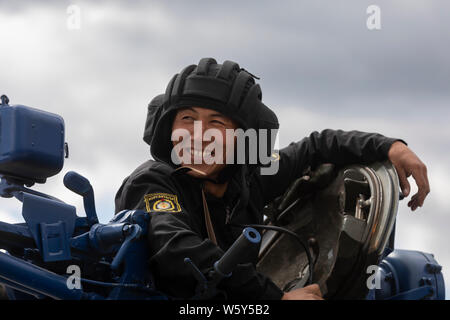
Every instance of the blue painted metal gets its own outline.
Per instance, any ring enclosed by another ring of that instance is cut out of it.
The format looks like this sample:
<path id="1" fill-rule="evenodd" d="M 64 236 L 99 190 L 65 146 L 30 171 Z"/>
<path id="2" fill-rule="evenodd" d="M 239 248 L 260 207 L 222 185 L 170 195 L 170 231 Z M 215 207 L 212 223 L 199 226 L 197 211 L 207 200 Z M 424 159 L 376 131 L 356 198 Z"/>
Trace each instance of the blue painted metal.
<path id="1" fill-rule="evenodd" d="M 371 290 L 367 299 L 374 300 L 420 300 L 424 299 L 429 300 L 445 300 L 445 285 L 442 273 L 442 267 L 437 263 L 432 254 L 417 251 L 407 250 L 399 250 L 397 249 L 388 254 L 381 262 L 376 275 L 380 281 L 380 288 Z"/>
<path id="2" fill-rule="evenodd" d="M 0 182 L 0 197 L 9 198 L 14 197 L 22 202 L 23 200 L 23 194 L 26 193 L 32 194 L 57 201 L 62 202 L 62 201 L 52 196 L 27 188 L 20 184 L 17 185 L 18 181 L 10 177 L 2 178 Z"/>
<path id="3" fill-rule="evenodd" d="M 83 197 L 84 206 L 87 218 L 90 225 L 93 225 L 99 222 L 98 219 L 95 207 L 94 192 L 92 187 L 88 180 L 77 173 L 73 171 L 69 171 L 64 177 L 63 183 L 67 188 Z"/>
<path id="4" fill-rule="evenodd" d="M 34 238 L 36 245 L 42 252 L 44 262 L 67 260 L 71 259 L 69 240 L 74 231 L 76 216 L 75 207 L 67 204 L 31 194 L 23 194 L 23 205 L 22 214 Z"/>
<path id="5" fill-rule="evenodd" d="M 11 106 L 4 100 L 0 106 L 0 174 L 17 178 L 30 183 L 38 182 L 43 183 L 47 178 L 56 174 L 62 169 L 64 160 L 64 122 L 63 118 L 55 114 L 21 105 Z"/>
<path id="6" fill-rule="evenodd" d="M 109 226 L 113 225 L 124 225 L 125 229 L 120 248 L 116 252 L 114 259 L 111 264 L 111 269 L 120 272 L 121 276 L 117 282 L 122 285 L 114 288 L 109 295 L 107 299 L 141 299 L 164 300 L 168 299 L 166 295 L 158 291 L 152 286 L 153 282 L 153 277 L 147 266 L 150 252 L 146 238 L 150 217 L 145 211 L 137 210 L 125 210 L 116 214 L 112 220 L 108 223 Z M 106 238 L 111 239 L 111 233 L 105 233 L 97 232 L 97 241 L 101 238 L 103 242 Z M 133 289 L 125 284 L 136 284 L 137 288 Z M 123 245 L 127 242 L 123 240 L 124 235 L 128 240 L 127 245 Z"/>
<path id="7" fill-rule="evenodd" d="M 39 294 L 56 299 L 78 300 L 83 299 L 87 299 L 88 297 L 81 289 L 69 289 L 67 285 L 67 279 L 59 275 L 50 272 L 44 269 L 22 260 L 4 253 L 0 252 L 0 264 L 1 268 L 0 275 L 0 281 L 20 291 L 25 291 L 33 295 Z"/>
<path id="8" fill-rule="evenodd" d="M 7 98 L 3 96 L 0 108 L 0 197 L 15 197 L 23 203 L 22 214 L 26 223 L 12 224 L 0 222 L 0 248 L 8 250 L 8 253 L 0 252 L 0 283 L 7 285 L 9 296 L 13 298 L 24 297 L 66 299 L 163 299 L 167 296 L 154 290 L 152 277 L 147 265 L 149 251 L 146 236 L 149 216 L 145 212 L 137 211 L 128 211 L 120 213 L 108 224 L 99 224 L 95 208 L 93 189 L 88 180 L 74 172 L 69 172 L 64 179 L 65 186 L 83 197 L 85 207 L 86 217 L 77 217 L 75 208 L 53 197 L 25 187 L 37 182 L 42 183 L 49 177 L 59 172 L 63 164 L 65 148 L 64 139 L 64 122 L 61 117 L 47 112 L 24 106 L 9 106 Z M 82 272 L 81 279 L 83 289 L 68 289 L 66 268 L 71 265 L 79 265 Z"/>

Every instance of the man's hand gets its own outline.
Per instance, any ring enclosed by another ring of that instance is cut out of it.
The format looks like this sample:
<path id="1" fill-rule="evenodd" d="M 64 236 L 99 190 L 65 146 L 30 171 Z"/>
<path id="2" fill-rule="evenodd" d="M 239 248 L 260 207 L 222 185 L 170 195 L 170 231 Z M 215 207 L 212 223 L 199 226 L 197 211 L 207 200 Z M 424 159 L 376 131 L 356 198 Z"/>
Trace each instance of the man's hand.
<path id="1" fill-rule="evenodd" d="M 418 158 L 416 154 L 409 149 L 405 144 L 399 141 L 397 141 L 392 144 L 388 153 L 389 159 L 396 169 L 399 177 L 400 186 L 404 196 L 407 197 L 410 192 L 410 185 L 407 178 L 412 175 L 415 180 L 418 187 L 418 192 L 414 195 L 412 197 L 408 204 L 412 211 L 413 211 L 422 206 L 426 197 L 430 191 L 427 173 L 427 169 L 423 162 Z"/>
<path id="2" fill-rule="evenodd" d="M 289 292 L 285 292 L 281 300 L 325 300 L 322 298 L 322 294 L 318 285 L 317 284 L 313 284 L 302 288 L 293 290 Z"/>

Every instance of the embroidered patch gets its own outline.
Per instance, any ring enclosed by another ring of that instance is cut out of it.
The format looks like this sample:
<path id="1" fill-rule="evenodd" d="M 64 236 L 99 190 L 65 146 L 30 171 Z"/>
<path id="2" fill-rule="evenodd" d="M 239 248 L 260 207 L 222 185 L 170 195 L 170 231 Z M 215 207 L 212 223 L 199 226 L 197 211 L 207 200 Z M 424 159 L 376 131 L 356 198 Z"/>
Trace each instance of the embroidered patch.
<path id="1" fill-rule="evenodd" d="M 144 196 L 144 200 L 146 205 L 146 209 L 148 213 L 155 212 L 169 212 L 173 213 L 180 212 L 181 208 L 178 202 L 178 199 L 176 195 L 164 193 L 152 193 Z"/>

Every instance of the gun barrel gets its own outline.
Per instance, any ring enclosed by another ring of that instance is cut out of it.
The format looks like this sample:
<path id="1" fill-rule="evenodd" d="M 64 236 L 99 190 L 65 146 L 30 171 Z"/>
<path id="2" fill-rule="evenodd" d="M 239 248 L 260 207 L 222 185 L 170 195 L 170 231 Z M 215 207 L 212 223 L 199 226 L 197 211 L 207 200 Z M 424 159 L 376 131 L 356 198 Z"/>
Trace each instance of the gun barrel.
<path id="1" fill-rule="evenodd" d="M 214 264 L 214 268 L 217 273 L 223 277 L 230 276 L 232 272 L 236 267 L 248 253 L 248 251 L 259 244 L 261 240 L 261 236 L 259 232 L 255 229 L 247 226 L 239 237 L 217 262 Z"/>

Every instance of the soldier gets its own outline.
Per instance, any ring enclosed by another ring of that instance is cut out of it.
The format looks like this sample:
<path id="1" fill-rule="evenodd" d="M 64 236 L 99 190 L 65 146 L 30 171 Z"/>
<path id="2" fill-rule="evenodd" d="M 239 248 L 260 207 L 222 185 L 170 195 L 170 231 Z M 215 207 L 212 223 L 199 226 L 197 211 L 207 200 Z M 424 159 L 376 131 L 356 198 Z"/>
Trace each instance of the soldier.
<path id="1" fill-rule="evenodd" d="M 184 263 L 184 258 L 188 257 L 205 273 L 243 231 L 235 225 L 263 223 L 263 208 L 277 197 L 283 194 L 290 184 L 300 177 L 305 168 L 327 162 L 342 165 L 390 160 L 396 168 L 404 196 L 408 196 L 410 188 L 407 178 L 412 174 L 418 186 L 418 191 L 407 204 L 413 210 L 422 205 L 430 190 L 425 166 L 401 139 L 388 138 L 379 134 L 354 131 L 328 130 L 313 133 L 309 136 L 280 150 L 278 154 L 271 162 L 277 161 L 276 171 L 269 174 L 262 174 L 265 162 L 258 158 L 256 162 L 251 162 L 251 152 L 260 152 L 262 148 L 271 151 L 273 147 L 273 136 L 257 136 L 257 140 L 246 144 L 241 163 L 232 152 L 236 147 L 237 140 L 214 137 L 214 148 L 210 148 L 212 142 L 202 139 L 210 129 L 226 138 L 227 130 L 273 130 L 279 127 L 277 117 L 261 100 L 261 91 L 254 76 L 231 60 L 219 65 L 213 58 L 204 58 L 196 65 L 190 65 L 174 76 L 168 85 L 165 93 L 154 98 L 149 104 L 144 139 L 150 146 L 151 154 L 155 160 L 150 160 L 144 163 L 125 179 L 116 196 L 116 212 L 126 209 L 145 209 L 151 217 L 148 237 L 151 253 L 149 264 L 155 278 L 156 288 L 174 297 L 189 298 L 194 295 L 196 281 Z M 265 276 L 255 270 L 258 251 L 249 253 L 232 273 L 231 277 L 223 279 L 218 286 L 230 297 L 236 299 L 323 299 L 317 284 L 288 292 L 284 292 Z M 214 158 L 214 162 L 206 161 L 207 156 Z"/>

